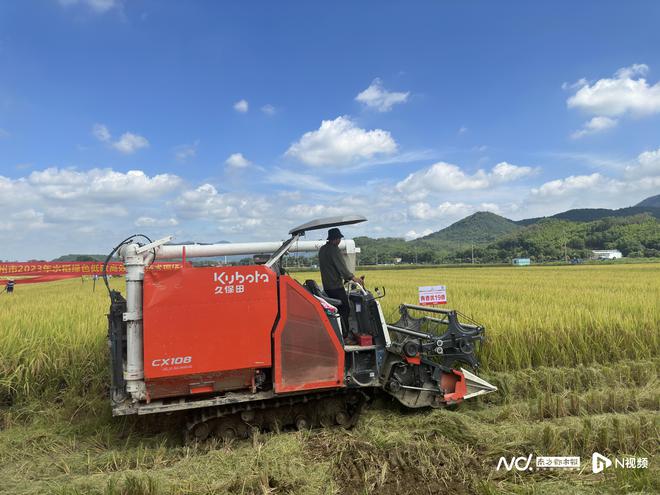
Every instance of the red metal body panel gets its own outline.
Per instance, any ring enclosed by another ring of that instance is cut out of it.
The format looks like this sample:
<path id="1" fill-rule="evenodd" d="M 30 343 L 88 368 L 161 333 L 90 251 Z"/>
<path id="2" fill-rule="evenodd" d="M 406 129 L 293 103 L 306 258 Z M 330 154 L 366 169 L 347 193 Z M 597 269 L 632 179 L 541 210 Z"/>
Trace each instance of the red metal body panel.
<path id="1" fill-rule="evenodd" d="M 150 399 L 170 397 L 180 397 L 195 394 L 221 392 L 236 390 L 242 390 L 249 389 L 253 386 L 255 377 L 256 370 L 252 369 L 243 369 L 231 371 L 180 376 L 151 379 L 146 380 L 147 391 Z"/>
<path id="2" fill-rule="evenodd" d="M 408 362 L 410 364 L 420 365 L 421 363 L 421 357 L 419 354 L 416 356 L 411 357 L 407 356 L 404 356 L 407 363 Z"/>
<path id="3" fill-rule="evenodd" d="M 264 266 L 187 268 L 170 272 L 149 271 L 145 273 L 143 302 L 144 340 L 144 374 L 150 391 L 175 388 L 179 393 L 189 394 L 193 390 L 210 390 L 208 381 L 215 382 L 211 376 L 232 376 L 227 388 L 240 388 L 250 383 L 256 368 L 271 367 L 271 335 L 278 312 L 277 278 L 275 273 Z M 162 392 L 151 397 L 173 394 Z"/>
<path id="4" fill-rule="evenodd" d="M 451 370 L 453 374 L 447 373 L 443 373 L 441 379 L 441 386 L 444 390 L 451 391 L 453 386 L 453 392 L 445 393 L 444 398 L 446 402 L 458 402 L 462 401 L 467 392 L 467 387 L 463 373 L 457 370 Z"/>
<path id="5" fill-rule="evenodd" d="M 288 276 L 279 276 L 280 306 L 280 319 L 274 334 L 274 370 L 275 380 L 274 385 L 276 393 L 327 388 L 344 387 L 344 350 L 321 305 L 303 286 Z"/>

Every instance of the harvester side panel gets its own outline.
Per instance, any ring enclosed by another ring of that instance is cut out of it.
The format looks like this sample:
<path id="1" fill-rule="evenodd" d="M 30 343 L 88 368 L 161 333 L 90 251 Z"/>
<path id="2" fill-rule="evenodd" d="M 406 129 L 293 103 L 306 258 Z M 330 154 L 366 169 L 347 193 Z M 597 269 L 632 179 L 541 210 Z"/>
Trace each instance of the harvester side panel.
<path id="1" fill-rule="evenodd" d="M 190 268 L 167 272 L 147 271 L 144 278 L 144 372 L 146 381 L 164 379 L 171 380 L 178 377 L 214 375 L 237 378 L 241 369 L 251 376 L 250 370 L 271 367 L 271 333 L 277 317 L 277 278 L 275 273 L 265 266 L 225 267 Z M 236 388 L 237 382 L 229 388 Z"/>
<path id="2" fill-rule="evenodd" d="M 275 393 L 291 392 L 305 390 L 342 387 L 344 379 L 344 350 L 321 305 L 304 287 L 288 276 L 280 276 L 280 319 L 274 333 L 275 385 Z"/>

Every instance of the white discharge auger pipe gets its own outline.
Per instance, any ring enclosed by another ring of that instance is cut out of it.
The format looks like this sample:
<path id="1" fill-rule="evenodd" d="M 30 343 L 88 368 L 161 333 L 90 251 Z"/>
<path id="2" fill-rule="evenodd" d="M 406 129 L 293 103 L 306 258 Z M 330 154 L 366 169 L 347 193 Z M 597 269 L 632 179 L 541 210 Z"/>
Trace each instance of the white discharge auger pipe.
<path id="1" fill-rule="evenodd" d="M 207 257 L 273 253 L 281 246 L 283 241 L 277 241 L 273 242 L 233 243 L 216 244 L 168 245 L 163 245 L 156 248 L 156 259 L 172 259 L 181 258 L 183 254 L 183 247 L 185 247 L 186 258 L 197 257 Z M 310 241 L 306 240 L 294 242 L 288 252 L 312 252 L 317 251 L 327 242 L 324 240 Z M 339 244 L 339 249 L 350 255 L 356 253 L 355 242 L 351 239 L 345 239 Z"/>

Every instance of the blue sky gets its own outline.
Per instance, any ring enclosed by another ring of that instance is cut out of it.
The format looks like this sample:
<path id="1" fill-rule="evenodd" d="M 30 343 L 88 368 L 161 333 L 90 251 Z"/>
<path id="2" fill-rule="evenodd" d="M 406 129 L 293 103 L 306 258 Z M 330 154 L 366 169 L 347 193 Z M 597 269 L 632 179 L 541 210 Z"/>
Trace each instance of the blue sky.
<path id="1" fill-rule="evenodd" d="M 415 237 L 441 228 L 475 211 L 490 210 L 513 219 L 552 214 L 573 207 L 626 207 L 660 191 L 660 34 L 658 2 L 332 2 L 188 2 L 135 0 L 42 0 L 0 3 L 0 259 L 47 258 L 70 252 L 105 252 L 124 236 L 139 230 L 156 237 L 174 233 L 178 239 L 247 241 L 283 238 L 291 227 L 315 217 L 350 212 L 365 214 L 371 222 L 347 229 L 351 235 Z"/>

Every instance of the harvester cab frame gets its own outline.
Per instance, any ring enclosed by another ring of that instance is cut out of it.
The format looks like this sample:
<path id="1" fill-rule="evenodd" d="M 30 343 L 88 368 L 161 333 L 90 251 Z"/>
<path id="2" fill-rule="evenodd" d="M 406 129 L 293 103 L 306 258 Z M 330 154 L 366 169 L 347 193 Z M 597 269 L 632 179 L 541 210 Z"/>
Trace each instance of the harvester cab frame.
<path id="1" fill-rule="evenodd" d="M 266 263 L 266 266 L 273 267 L 283 256 L 287 254 L 299 239 L 302 235 L 303 237 L 307 231 L 317 230 L 359 223 L 367 221 L 366 217 L 359 215 L 345 215 L 340 216 L 317 219 L 311 221 L 294 228 L 289 231 L 291 237 L 281 245 Z M 348 266 L 353 270 L 355 267 L 355 255 L 357 251 L 354 249 L 350 250 L 344 249 L 347 259 Z"/>
<path id="2" fill-rule="evenodd" d="M 457 311 L 402 304 L 398 322 L 388 325 L 378 300 L 384 295 L 358 286 L 349 287 L 350 330 L 360 337 L 357 345 L 345 345 L 335 304 L 313 280 L 301 284 L 279 267 L 283 256 L 292 252 L 316 252 L 326 241 L 299 240 L 306 232 L 367 221 L 360 215 L 349 215 L 312 220 L 291 230 L 287 241 L 231 244 L 169 244 L 171 237 L 140 243 L 135 235 L 114 248 L 126 265 L 126 298 L 118 291 L 109 289 L 111 302 L 108 317 L 112 379 L 111 394 L 113 415 L 151 414 L 187 411 L 186 437 L 201 440 L 214 433 L 226 438 L 246 436 L 251 429 L 305 428 L 336 424 L 347 426 L 354 424 L 365 400 L 382 391 L 410 408 L 441 407 L 497 390 L 492 385 L 457 364 L 465 364 L 476 370 L 479 364 L 475 353 L 484 338 L 484 327 L 475 322 L 461 323 Z M 193 267 L 186 263 L 187 258 L 249 254 L 270 255 L 265 265 Z M 339 246 L 353 272 L 358 251 L 352 239 L 343 239 Z M 181 268 L 173 270 L 149 269 L 149 265 L 156 259 L 178 260 Z"/>

